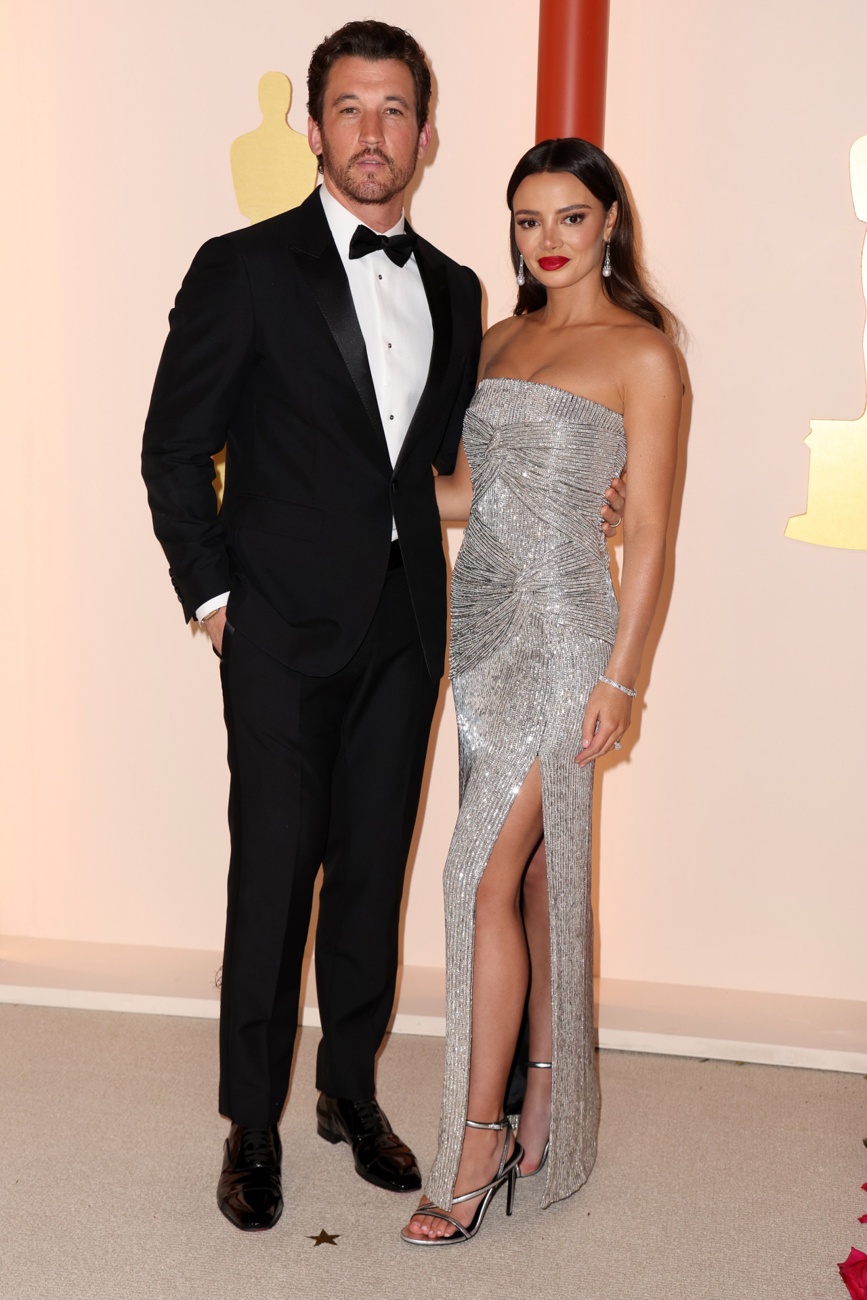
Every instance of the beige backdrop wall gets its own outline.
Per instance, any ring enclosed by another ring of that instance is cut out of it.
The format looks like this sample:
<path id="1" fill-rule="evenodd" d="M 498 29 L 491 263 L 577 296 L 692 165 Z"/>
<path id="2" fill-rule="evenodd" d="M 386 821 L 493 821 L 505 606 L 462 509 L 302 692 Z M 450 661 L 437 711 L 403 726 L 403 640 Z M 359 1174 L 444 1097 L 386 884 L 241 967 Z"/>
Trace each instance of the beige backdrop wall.
<path id="1" fill-rule="evenodd" d="M 627 979 L 867 999 L 867 976 L 856 916 L 863 893 L 865 556 L 783 540 L 787 517 L 805 508 L 809 418 L 857 416 L 865 405 L 858 263 L 862 234 L 848 192 L 847 149 L 867 128 L 863 83 L 867 12 L 859 0 L 694 4 L 687 0 L 613 0 L 607 147 L 624 169 L 639 203 L 648 258 L 660 286 L 688 325 L 692 415 L 664 635 L 643 686 L 640 739 L 603 773 L 599 842 L 602 973 Z M 0 933 L 198 948 L 219 947 L 223 922 L 227 789 L 217 670 L 203 638 L 185 629 L 148 521 L 137 465 L 139 436 L 170 302 L 195 249 L 209 235 L 240 225 L 227 161 L 230 140 L 257 125 L 256 84 L 262 71 L 281 68 L 297 85 L 290 122 L 302 130 L 306 56 L 323 34 L 360 11 L 342 0 L 311 6 L 266 0 L 216 4 L 198 0 L 35 0 L 3 11 L 0 120 L 4 132 L 3 411 L 3 792 Z M 493 320 L 511 307 L 502 192 L 511 165 L 533 139 L 537 6 L 532 0 L 379 3 L 376 15 L 412 28 L 429 51 L 438 77 L 437 150 L 413 201 L 412 219 L 434 242 L 480 271 Z M 404 928 L 406 960 L 431 967 L 443 963 L 439 875 L 457 799 L 451 706 L 444 703 Z"/>

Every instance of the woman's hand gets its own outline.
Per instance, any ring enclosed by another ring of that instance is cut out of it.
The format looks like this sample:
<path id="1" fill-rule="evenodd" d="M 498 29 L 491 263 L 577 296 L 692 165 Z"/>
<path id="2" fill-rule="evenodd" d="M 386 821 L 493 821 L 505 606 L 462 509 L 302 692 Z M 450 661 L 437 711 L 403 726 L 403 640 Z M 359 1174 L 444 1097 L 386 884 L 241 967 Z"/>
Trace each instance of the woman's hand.
<path id="1" fill-rule="evenodd" d="M 622 737 L 630 724 L 632 699 L 622 691 L 599 681 L 591 693 L 585 711 L 582 729 L 582 750 L 574 760 L 579 767 L 584 767 L 609 751 Z"/>
<path id="2" fill-rule="evenodd" d="M 611 539 L 616 535 L 616 531 L 622 522 L 626 501 L 626 485 L 622 477 L 615 477 L 604 495 L 606 500 L 601 509 L 602 521 L 602 530 L 607 539 Z"/>
<path id="3" fill-rule="evenodd" d="M 450 475 L 435 475 L 435 490 L 438 509 L 441 521 L 459 523 L 465 526 L 468 518 L 472 496 L 472 481 L 468 462 L 462 440 L 459 444 L 454 472 Z"/>

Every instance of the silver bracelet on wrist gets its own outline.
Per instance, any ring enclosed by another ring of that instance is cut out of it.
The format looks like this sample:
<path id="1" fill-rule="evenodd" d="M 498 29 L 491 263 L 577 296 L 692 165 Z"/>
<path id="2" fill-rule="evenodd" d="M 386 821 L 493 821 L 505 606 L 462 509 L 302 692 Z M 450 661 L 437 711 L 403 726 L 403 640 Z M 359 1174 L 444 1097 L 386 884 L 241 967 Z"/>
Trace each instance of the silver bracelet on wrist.
<path id="1" fill-rule="evenodd" d="M 618 690 L 631 698 L 637 697 L 637 691 L 613 680 L 602 674 L 598 680 Z"/>

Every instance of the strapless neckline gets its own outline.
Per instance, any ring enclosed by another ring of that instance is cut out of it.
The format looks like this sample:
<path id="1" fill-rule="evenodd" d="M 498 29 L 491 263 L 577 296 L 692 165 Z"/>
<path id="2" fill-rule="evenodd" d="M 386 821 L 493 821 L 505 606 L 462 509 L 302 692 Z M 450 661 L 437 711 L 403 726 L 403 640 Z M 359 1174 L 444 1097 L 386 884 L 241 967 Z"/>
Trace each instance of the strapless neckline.
<path id="1" fill-rule="evenodd" d="M 610 414 L 623 421 L 623 414 L 606 405 L 584 395 L 575 393 L 559 386 L 546 383 L 541 381 L 504 376 L 488 376 L 481 379 L 477 387 L 481 388 L 482 384 L 499 383 L 525 385 L 535 388 L 547 389 L 555 393 L 566 396 L 595 407 Z"/>

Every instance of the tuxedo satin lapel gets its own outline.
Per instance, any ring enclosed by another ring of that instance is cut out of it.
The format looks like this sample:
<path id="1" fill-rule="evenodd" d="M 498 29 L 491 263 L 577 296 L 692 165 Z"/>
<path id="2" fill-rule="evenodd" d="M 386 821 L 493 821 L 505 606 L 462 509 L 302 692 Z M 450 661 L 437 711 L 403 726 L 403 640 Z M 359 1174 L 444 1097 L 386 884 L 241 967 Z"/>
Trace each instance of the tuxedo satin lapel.
<path id="1" fill-rule="evenodd" d="M 441 384 L 446 371 L 452 345 L 452 313 L 445 267 L 432 261 L 421 240 L 416 249 L 415 255 L 431 313 L 433 340 L 430 365 L 426 383 L 409 427 L 395 467 L 399 467 L 424 429 L 428 414 L 441 398 Z"/>
<path id="2" fill-rule="evenodd" d="M 314 296 L 339 349 L 371 423 L 385 445 L 385 438 L 363 337 L 353 303 L 348 281 L 339 255 L 329 232 L 320 204 L 320 213 L 326 236 L 324 240 L 318 238 L 306 247 L 296 242 L 293 246 L 299 268 Z"/>

